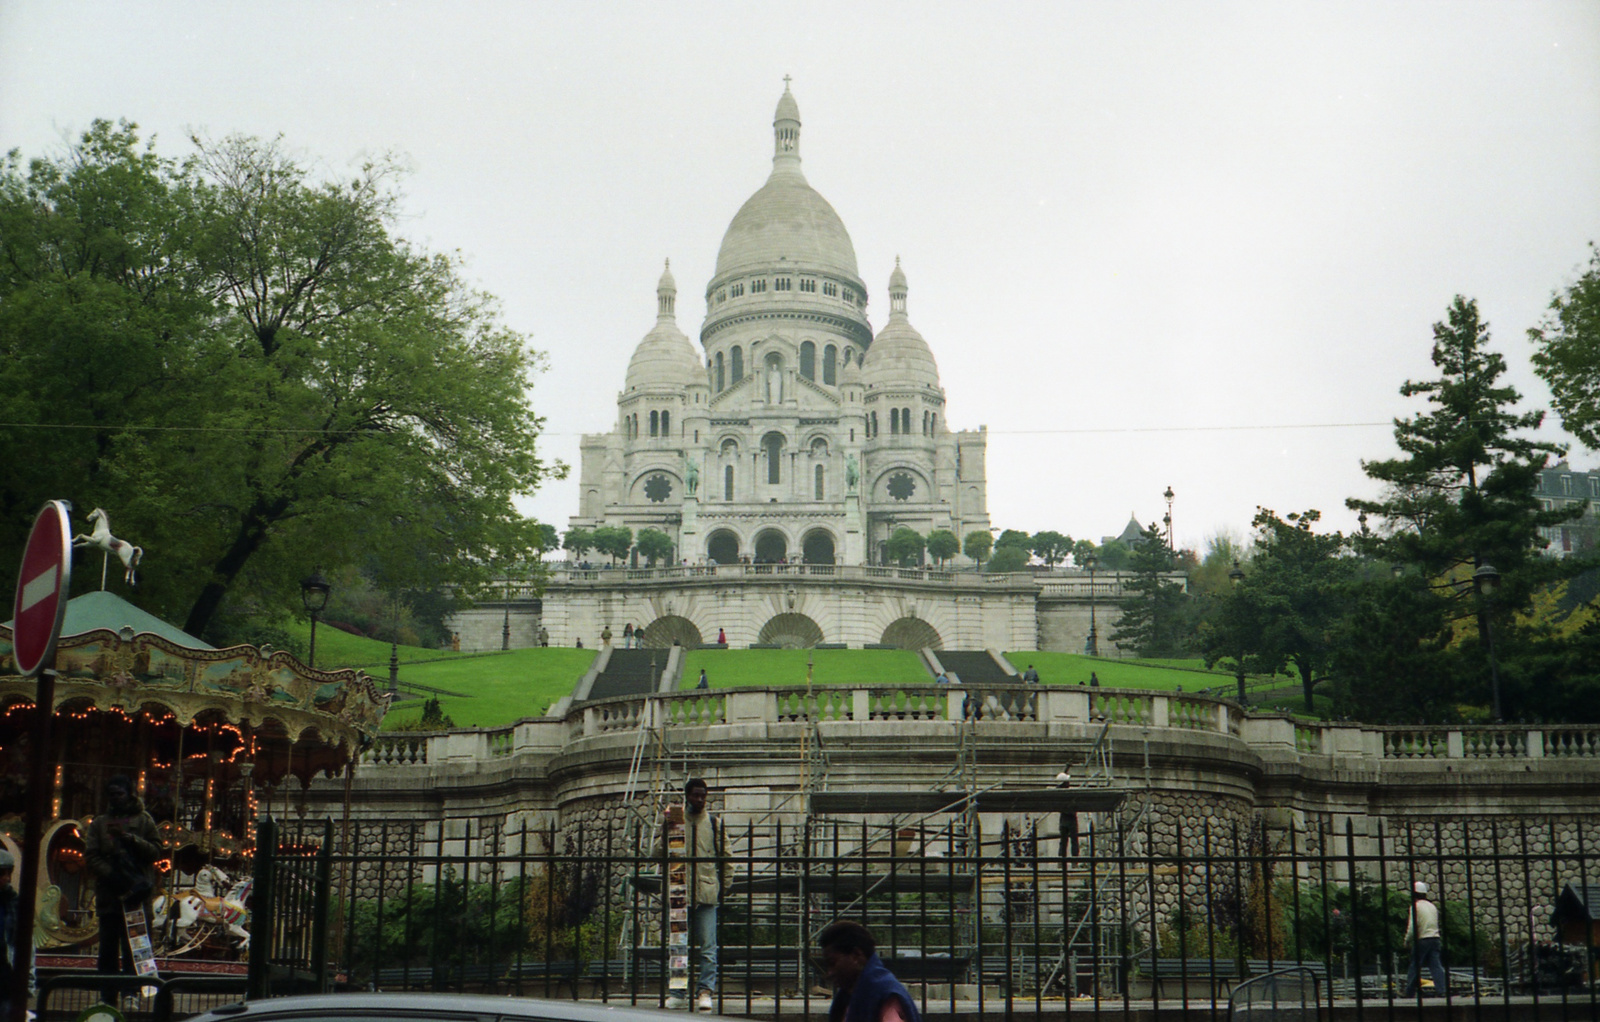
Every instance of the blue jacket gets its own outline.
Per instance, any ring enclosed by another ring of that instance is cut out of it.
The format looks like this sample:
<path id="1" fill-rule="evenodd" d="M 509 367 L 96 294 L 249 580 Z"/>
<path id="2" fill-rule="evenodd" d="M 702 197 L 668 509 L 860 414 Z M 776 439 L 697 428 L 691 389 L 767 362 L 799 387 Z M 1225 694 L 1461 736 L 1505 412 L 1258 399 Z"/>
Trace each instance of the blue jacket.
<path id="1" fill-rule="evenodd" d="M 876 1022 L 884 1001 L 892 996 L 901 999 L 906 1017 L 912 1022 L 923 1022 L 915 1003 L 906 988 L 886 967 L 875 952 L 868 960 L 850 992 L 836 991 L 829 1013 L 830 1022 Z"/>

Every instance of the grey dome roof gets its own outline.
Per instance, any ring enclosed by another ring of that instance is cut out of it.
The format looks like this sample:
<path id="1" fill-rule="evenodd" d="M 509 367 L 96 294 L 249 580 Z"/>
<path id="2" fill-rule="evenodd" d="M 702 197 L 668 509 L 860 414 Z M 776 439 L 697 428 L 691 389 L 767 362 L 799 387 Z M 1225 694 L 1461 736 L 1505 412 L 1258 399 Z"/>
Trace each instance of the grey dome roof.
<path id="1" fill-rule="evenodd" d="M 676 289 L 669 262 L 658 285 L 658 317 L 656 325 L 641 340 L 631 357 L 625 380 L 625 391 L 652 386 L 667 386 L 677 389 L 696 383 L 705 383 L 705 374 L 695 347 L 691 341 L 676 325 L 674 310 Z"/>
<path id="2" fill-rule="evenodd" d="M 891 311 L 888 322 L 880 331 L 864 355 L 861 372 L 862 382 L 870 387 L 895 386 L 929 386 L 939 388 L 938 366 L 924 338 L 910 323 L 906 311 L 907 282 L 897 260 L 896 269 L 891 277 L 890 288 Z"/>
<path id="3" fill-rule="evenodd" d="M 800 124 L 797 104 L 787 86 L 775 113 L 775 149 L 773 170 L 767 182 L 744 203 L 729 225 L 720 248 L 715 271 L 716 278 L 748 270 L 767 269 L 782 265 L 859 279 L 853 243 L 835 209 L 807 183 L 801 172 L 798 141 Z"/>

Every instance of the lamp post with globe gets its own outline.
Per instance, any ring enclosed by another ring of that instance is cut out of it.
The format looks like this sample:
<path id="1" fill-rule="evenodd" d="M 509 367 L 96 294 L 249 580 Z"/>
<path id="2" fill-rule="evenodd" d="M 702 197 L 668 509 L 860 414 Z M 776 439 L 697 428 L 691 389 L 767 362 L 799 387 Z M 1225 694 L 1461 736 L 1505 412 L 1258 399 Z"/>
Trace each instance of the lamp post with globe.
<path id="1" fill-rule="evenodd" d="M 313 574 L 301 580 L 300 585 L 303 608 L 311 615 L 311 626 L 308 656 L 308 666 L 315 667 L 315 648 L 316 632 L 319 616 L 325 607 L 331 590 L 330 584 L 317 570 Z"/>

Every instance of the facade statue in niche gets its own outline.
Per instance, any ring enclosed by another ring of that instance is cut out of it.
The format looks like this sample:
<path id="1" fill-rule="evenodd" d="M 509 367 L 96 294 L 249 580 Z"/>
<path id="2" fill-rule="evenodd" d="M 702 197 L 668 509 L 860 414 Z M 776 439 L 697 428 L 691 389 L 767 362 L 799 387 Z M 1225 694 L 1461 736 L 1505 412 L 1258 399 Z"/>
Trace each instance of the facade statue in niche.
<path id="1" fill-rule="evenodd" d="M 801 174 L 800 122 L 795 98 L 786 90 L 778 104 L 771 176 L 729 222 L 708 286 L 706 314 L 696 339 L 685 335 L 675 320 L 676 285 L 668 266 L 659 281 L 657 322 L 636 346 L 618 397 L 619 426 L 582 440 L 581 503 L 570 525 L 587 528 L 609 525 L 659 529 L 681 545 L 680 556 L 730 564 L 754 553 L 763 535 L 768 559 L 847 565 L 877 562 L 889 519 L 923 534 L 946 528 L 960 535 L 987 529 L 984 431 L 938 431 L 938 415 L 950 422 L 936 362 L 926 342 L 908 321 L 906 276 L 897 263 L 889 277 L 884 323 L 875 331 L 852 242 L 838 214 Z M 716 472 L 711 504 L 697 503 L 702 463 Z M 656 441 L 639 427 L 654 411 L 662 418 Z M 695 530 L 684 536 L 684 517 L 693 501 Z M 788 391 L 790 367 L 808 381 Z M 830 459 L 843 454 L 839 479 Z M 924 430 L 908 429 L 920 417 Z"/>
<path id="2" fill-rule="evenodd" d="M 766 384 L 766 399 L 769 404 L 782 403 L 782 387 L 781 364 L 775 359 L 767 361 Z"/>

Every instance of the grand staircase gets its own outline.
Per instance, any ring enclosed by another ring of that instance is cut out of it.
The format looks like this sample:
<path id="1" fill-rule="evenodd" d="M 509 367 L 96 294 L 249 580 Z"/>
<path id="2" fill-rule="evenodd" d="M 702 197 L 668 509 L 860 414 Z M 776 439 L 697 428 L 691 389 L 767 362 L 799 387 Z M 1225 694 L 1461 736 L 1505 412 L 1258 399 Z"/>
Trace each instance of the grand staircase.
<path id="1" fill-rule="evenodd" d="M 1006 674 L 987 651 L 971 651 L 965 652 L 940 650 L 937 655 L 947 672 L 954 674 L 963 684 L 1003 684 L 1017 681 L 1014 677 Z"/>
<path id="2" fill-rule="evenodd" d="M 614 649 L 605 670 L 595 677 L 589 696 L 594 699 L 625 695 L 641 695 L 653 693 L 667 662 L 669 649 Z"/>

